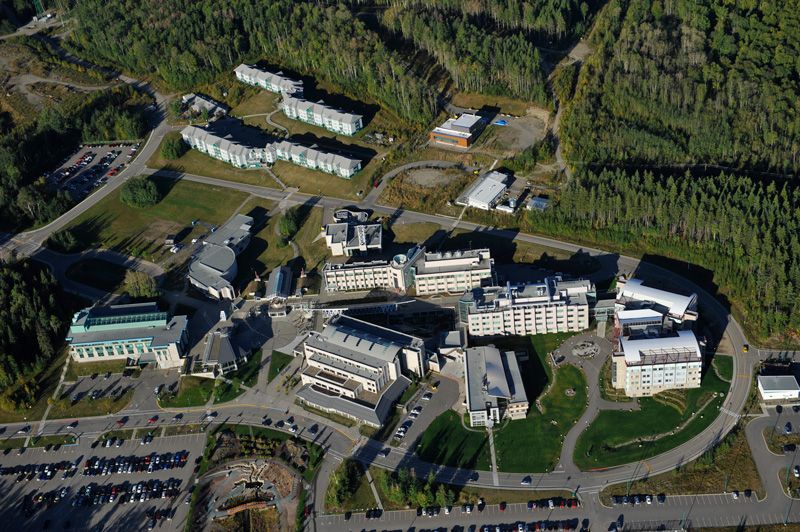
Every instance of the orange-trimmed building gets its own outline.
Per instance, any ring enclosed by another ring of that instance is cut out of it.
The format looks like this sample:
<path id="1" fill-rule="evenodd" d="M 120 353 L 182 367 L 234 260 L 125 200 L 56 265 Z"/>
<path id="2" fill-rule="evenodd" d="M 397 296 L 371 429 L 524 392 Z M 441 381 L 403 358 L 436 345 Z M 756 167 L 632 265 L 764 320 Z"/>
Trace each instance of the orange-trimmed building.
<path id="1" fill-rule="evenodd" d="M 454 119 L 450 118 L 444 123 L 429 133 L 429 141 L 455 147 L 468 148 L 481 132 L 484 125 L 484 120 L 479 115 L 465 113 Z"/>

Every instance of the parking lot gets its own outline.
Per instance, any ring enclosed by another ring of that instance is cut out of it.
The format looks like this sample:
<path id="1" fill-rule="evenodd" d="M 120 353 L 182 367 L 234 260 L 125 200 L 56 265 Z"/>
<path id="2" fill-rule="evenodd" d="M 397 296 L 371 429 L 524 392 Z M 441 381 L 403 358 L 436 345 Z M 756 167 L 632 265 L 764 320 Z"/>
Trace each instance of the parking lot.
<path id="1" fill-rule="evenodd" d="M 406 449 L 412 449 L 414 443 L 422 434 L 434 419 L 450 408 L 458 400 L 458 384 L 450 378 L 441 378 L 435 391 L 429 386 L 424 386 L 407 405 L 407 411 L 396 428 L 391 440 L 400 447 Z M 429 394 L 429 399 L 424 399 Z M 403 437 L 397 437 L 402 433 Z M 405 425 L 406 429 L 401 431 Z"/>
<path id="2" fill-rule="evenodd" d="M 109 178 L 119 173 L 137 155 L 139 144 L 128 143 L 126 144 L 118 144 L 83 146 L 74 154 L 64 161 L 61 167 L 46 176 L 48 183 L 54 187 L 68 192 L 76 201 L 80 201 L 87 196 L 94 190 L 105 184 Z"/>
<path id="3" fill-rule="evenodd" d="M 155 438 L 148 446 L 137 440 L 126 440 L 118 446 L 93 445 L 93 438 L 82 438 L 79 444 L 45 452 L 43 448 L 30 448 L 20 455 L 13 451 L 0 457 L 0 466 L 5 474 L 0 475 L 0 488 L 5 494 L 5 503 L 0 514 L 8 522 L 23 523 L 24 529 L 41 530 L 85 529 L 172 530 L 182 529 L 188 510 L 189 482 L 197 458 L 201 456 L 205 440 L 203 434 Z"/>

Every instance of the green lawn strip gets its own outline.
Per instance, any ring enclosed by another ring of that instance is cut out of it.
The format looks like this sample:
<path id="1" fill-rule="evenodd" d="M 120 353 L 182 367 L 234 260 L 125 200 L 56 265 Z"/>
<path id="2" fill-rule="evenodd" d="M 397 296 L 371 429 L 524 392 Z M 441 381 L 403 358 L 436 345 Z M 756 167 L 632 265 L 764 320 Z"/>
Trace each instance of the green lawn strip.
<path id="1" fill-rule="evenodd" d="M 230 383 L 225 381 L 219 381 L 214 389 L 214 404 L 224 403 L 235 399 L 244 393 L 246 390 L 242 388 L 238 379 L 233 379 Z"/>
<path id="2" fill-rule="evenodd" d="M 680 445 L 700 433 L 715 419 L 724 400 L 729 384 L 719 379 L 713 371 L 707 371 L 704 377 L 701 388 L 688 390 L 686 394 L 686 410 L 681 414 L 674 407 L 663 404 L 652 398 L 646 397 L 639 400 L 641 409 L 637 411 L 602 411 L 580 436 L 576 445 L 574 457 L 576 465 L 585 470 L 614 466 L 652 457 Z M 688 421 L 678 433 L 670 434 L 650 442 L 652 437 L 670 432 Z M 693 414 L 711 397 L 712 392 L 716 394 L 702 412 Z"/>
<path id="3" fill-rule="evenodd" d="M 29 443 L 29 447 L 44 447 L 48 445 L 69 445 L 77 443 L 77 437 L 73 434 L 56 434 L 54 435 L 50 435 L 36 436 L 32 437 Z"/>
<path id="4" fill-rule="evenodd" d="M 197 434 L 205 431 L 201 429 L 205 426 L 201 424 L 183 424 L 181 425 L 167 426 L 163 434 L 165 437 L 170 436 L 174 436 L 192 434 Z"/>
<path id="5" fill-rule="evenodd" d="M 306 411 L 348 427 L 356 426 L 357 422 L 349 418 L 332 413 L 326 412 L 303 403 L 296 401 L 296 404 L 300 406 Z"/>
<path id="6" fill-rule="evenodd" d="M 420 438 L 416 452 L 420 458 L 432 463 L 462 468 L 484 470 L 490 470 L 490 460 L 488 439 L 485 431 L 472 431 L 464 428 L 459 415 L 452 410 L 448 410 L 439 416 L 429 425 Z"/>
<path id="7" fill-rule="evenodd" d="M 127 440 L 134 440 L 136 437 L 137 430 L 146 430 L 144 429 L 116 429 L 118 430 L 113 430 L 103 433 L 97 440 L 103 441 L 107 440 L 111 438 Z"/>
<path id="8" fill-rule="evenodd" d="M 0 450 L 4 450 L 17 449 L 22 448 L 25 442 L 25 438 L 11 438 L 7 439 L 0 440 Z"/>
<path id="9" fill-rule="evenodd" d="M 96 374 L 102 376 L 108 373 L 116 374 L 120 374 L 125 370 L 126 364 L 126 360 L 114 360 L 94 362 L 76 362 L 71 360 L 65 376 L 65 382 L 75 382 L 79 377 Z"/>
<path id="10" fill-rule="evenodd" d="M 251 387 L 256 384 L 258 375 L 261 368 L 262 352 L 260 349 L 250 355 L 247 362 L 240 366 L 238 370 L 229 376 L 230 379 L 237 379 L 246 386 Z"/>
<path id="11" fill-rule="evenodd" d="M 543 472 L 552 470 L 559 460 L 563 438 L 583 413 L 587 402 L 586 380 L 581 370 L 571 365 L 564 365 L 556 370 L 555 381 L 545 394 L 540 398 L 543 412 L 539 412 L 533 404 L 526 419 L 509 421 L 496 430 L 494 437 L 497 462 L 499 471 L 516 472 Z M 520 449 L 528 448 L 535 444 L 537 452 L 520 452 Z M 566 392 L 570 389 L 574 391 L 574 396 L 567 396 Z M 527 374 L 523 370 L 523 378 L 528 378 Z"/>
<path id="12" fill-rule="evenodd" d="M 77 239 L 82 248 L 103 247 L 155 261 L 169 255 L 168 247 L 163 244 L 166 234 L 175 234 L 191 227 L 191 221 L 196 220 L 218 225 L 226 221 L 246 197 L 245 193 L 229 189 L 162 177 L 152 176 L 163 196 L 160 202 L 151 207 L 139 208 L 130 207 L 119 200 L 120 191 L 116 190 L 77 218 L 67 226 Z M 196 226 L 186 239 L 200 235 L 204 229 Z"/>
<path id="13" fill-rule="evenodd" d="M 304 511 L 307 504 L 307 499 L 308 495 L 307 490 L 303 487 L 300 492 L 298 498 L 296 511 L 295 516 L 295 532 L 303 532 L 304 530 L 305 515 Z"/>
<path id="14" fill-rule="evenodd" d="M 778 472 L 782 487 L 785 494 L 794 499 L 800 499 L 800 478 L 795 477 L 793 467 L 783 467 Z"/>
<path id="15" fill-rule="evenodd" d="M 206 404 L 210 398 L 214 390 L 215 380 L 206 378 L 189 376 L 181 378 L 177 394 L 163 394 L 159 399 L 159 403 L 162 408 L 181 408 L 198 406 L 202 406 Z"/>
<path id="16" fill-rule="evenodd" d="M 601 492 L 601 499 L 610 504 L 612 496 L 620 496 L 632 494 L 648 494 L 685 495 L 729 492 L 733 490 L 743 491 L 750 489 L 760 497 L 766 496 L 760 476 L 752 457 L 743 426 L 740 425 L 725 437 L 720 444 L 697 459 L 668 472 L 644 479 L 632 482 L 629 487 L 627 483 L 610 486 Z"/>
<path id="17" fill-rule="evenodd" d="M 85 397 L 73 405 L 69 397 L 55 401 L 47 419 L 77 418 L 97 416 L 111 414 L 118 412 L 127 406 L 130 402 L 134 393 L 133 389 L 128 389 L 125 393 L 120 396 L 109 396 L 93 399 Z"/>
<path id="18" fill-rule="evenodd" d="M 268 382 L 271 382 L 280 372 L 280 371 L 294 360 L 292 356 L 273 350 L 271 357 L 268 374 Z"/>
<path id="19" fill-rule="evenodd" d="M 713 358 L 712 363 L 716 371 L 720 377 L 722 379 L 730 382 L 733 377 L 733 357 L 728 355 L 716 354 Z"/>
<path id="20" fill-rule="evenodd" d="M 398 400 L 398 404 L 405 405 L 413 396 L 416 393 L 420 386 L 418 382 L 412 382 L 411 383 Z"/>

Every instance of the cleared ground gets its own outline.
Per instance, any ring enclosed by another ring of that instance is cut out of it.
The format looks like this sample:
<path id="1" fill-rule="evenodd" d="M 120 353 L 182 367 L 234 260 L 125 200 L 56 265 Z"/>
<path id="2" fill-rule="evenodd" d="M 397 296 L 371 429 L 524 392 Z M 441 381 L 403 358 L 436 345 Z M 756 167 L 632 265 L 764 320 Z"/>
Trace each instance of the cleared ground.
<path id="1" fill-rule="evenodd" d="M 410 182 L 423 187 L 430 188 L 441 186 L 445 186 L 451 182 L 459 178 L 462 172 L 457 172 L 431 168 L 424 168 L 412 170 L 408 172 L 408 179 Z"/>

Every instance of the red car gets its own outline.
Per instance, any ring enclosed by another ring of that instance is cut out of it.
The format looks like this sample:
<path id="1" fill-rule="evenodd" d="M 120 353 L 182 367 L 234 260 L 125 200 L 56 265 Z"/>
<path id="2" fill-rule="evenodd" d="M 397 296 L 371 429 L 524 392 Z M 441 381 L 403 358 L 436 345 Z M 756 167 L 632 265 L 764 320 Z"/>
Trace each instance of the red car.
<path id="1" fill-rule="evenodd" d="M 152 424 L 156 422 L 158 420 L 158 416 L 152 416 L 148 421 L 148 423 Z"/>
<path id="2" fill-rule="evenodd" d="M 505 511 L 506 507 L 506 503 L 505 502 L 501 502 L 499 506 L 499 507 L 501 511 Z"/>
<path id="3" fill-rule="evenodd" d="M 119 427 L 121 427 L 125 424 L 125 420 L 121 419 L 116 421 L 116 425 Z"/>

